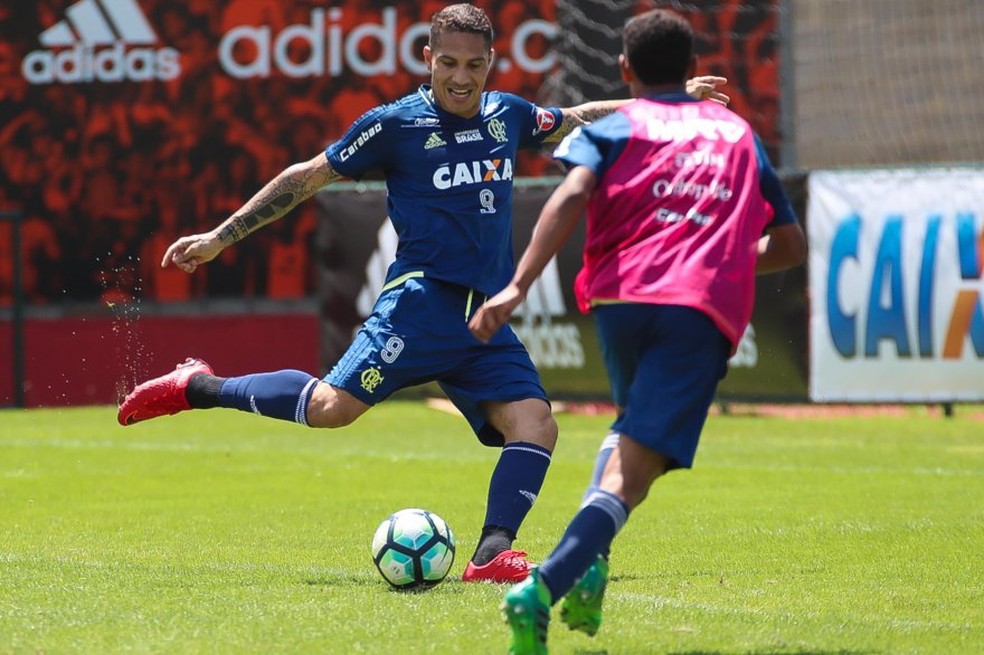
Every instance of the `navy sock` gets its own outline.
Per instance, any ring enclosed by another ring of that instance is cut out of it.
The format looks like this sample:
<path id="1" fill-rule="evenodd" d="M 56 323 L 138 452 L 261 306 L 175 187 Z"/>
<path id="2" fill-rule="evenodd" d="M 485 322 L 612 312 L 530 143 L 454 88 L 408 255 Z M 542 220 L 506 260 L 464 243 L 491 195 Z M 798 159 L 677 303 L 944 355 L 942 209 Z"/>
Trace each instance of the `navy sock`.
<path id="1" fill-rule="evenodd" d="M 563 537 L 549 557 L 538 569 L 554 603 L 568 593 L 578 579 L 582 576 L 601 553 L 608 551 L 615 536 L 627 520 L 629 512 L 627 505 L 616 495 L 599 489 L 593 492 L 585 502 L 570 523 Z"/>
<path id="2" fill-rule="evenodd" d="M 551 460 L 551 453 L 545 448 L 529 442 L 513 442 L 503 447 L 499 460 L 490 480 L 487 505 L 487 512 L 484 526 L 488 527 L 493 526 L 504 529 L 514 538 L 526 516 L 532 507 L 541 488 Z M 480 541 L 478 551 L 484 550 Z M 502 550 L 490 554 L 489 559 Z M 486 563 L 475 560 L 477 564 Z"/>
<path id="3" fill-rule="evenodd" d="M 295 370 L 282 370 L 277 372 L 247 375 L 227 378 L 222 384 L 219 394 L 218 405 L 222 407 L 231 408 L 307 425 L 306 407 L 318 379 L 307 373 Z"/>

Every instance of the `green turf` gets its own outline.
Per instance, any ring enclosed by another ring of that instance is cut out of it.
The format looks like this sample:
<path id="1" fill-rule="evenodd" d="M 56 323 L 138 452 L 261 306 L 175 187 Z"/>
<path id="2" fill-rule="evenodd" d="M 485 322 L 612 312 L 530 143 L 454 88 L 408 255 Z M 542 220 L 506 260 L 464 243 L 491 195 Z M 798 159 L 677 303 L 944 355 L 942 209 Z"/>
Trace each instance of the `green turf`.
<path id="1" fill-rule="evenodd" d="M 381 406 L 347 429 L 321 432 L 224 410 L 187 414 L 120 429 L 111 408 L 0 411 L 0 653 L 504 653 L 508 635 L 497 609 L 504 588 L 457 582 L 482 523 L 487 479 L 497 454 L 472 440 L 463 421 L 410 402 L 394 401 Z M 984 424 L 961 414 L 953 419 L 935 418 L 915 408 L 904 418 L 799 419 L 711 417 L 695 469 L 662 479 L 617 540 L 603 626 L 595 639 L 567 631 L 556 615 L 550 636 L 551 653 L 718 655 L 731 654 L 984 653 Z M 451 579 L 424 594 L 391 592 L 371 564 L 369 546 L 374 527 L 390 512 L 409 505 L 429 508 L 449 520 L 460 546 Z M 539 559 L 546 555 L 577 505 L 608 417 L 559 417 L 562 441 L 544 489 L 517 544 Z"/>

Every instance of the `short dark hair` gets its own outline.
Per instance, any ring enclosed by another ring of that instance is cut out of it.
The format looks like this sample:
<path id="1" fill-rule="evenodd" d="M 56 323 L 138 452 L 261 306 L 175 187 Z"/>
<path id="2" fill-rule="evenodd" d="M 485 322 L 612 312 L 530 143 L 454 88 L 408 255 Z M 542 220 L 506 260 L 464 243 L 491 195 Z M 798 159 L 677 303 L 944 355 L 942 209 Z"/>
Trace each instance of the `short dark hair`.
<path id="1" fill-rule="evenodd" d="M 440 37 L 445 33 L 456 32 L 475 34 L 482 36 L 487 49 L 491 49 L 493 38 L 493 29 L 489 18 L 483 10 L 471 4 L 462 3 L 448 6 L 433 15 L 431 22 L 429 38 L 429 46 L 433 49 L 438 46 Z"/>
<path id="2" fill-rule="evenodd" d="M 686 80 L 693 54 L 694 42 L 694 32 L 688 21 L 676 13 L 661 9 L 654 9 L 629 19 L 623 31 L 623 48 L 630 67 L 640 82 L 646 85 L 677 84 Z"/>

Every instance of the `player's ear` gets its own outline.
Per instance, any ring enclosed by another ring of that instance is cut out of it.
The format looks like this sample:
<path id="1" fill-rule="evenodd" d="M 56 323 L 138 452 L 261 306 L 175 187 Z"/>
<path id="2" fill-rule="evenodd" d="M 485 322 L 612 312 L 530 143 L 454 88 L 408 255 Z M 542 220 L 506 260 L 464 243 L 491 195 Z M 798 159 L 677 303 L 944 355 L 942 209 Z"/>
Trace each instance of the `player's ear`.
<path id="1" fill-rule="evenodd" d="M 433 54 L 431 49 L 429 45 L 424 45 L 423 50 L 423 57 L 428 71 L 432 71 L 432 60 Z"/>
<path id="2" fill-rule="evenodd" d="M 619 54 L 619 67 L 622 81 L 627 84 L 631 83 L 634 79 L 634 75 L 627 59 L 624 54 Z"/>
<path id="3" fill-rule="evenodd" d="M 492 70 L 493 62 L 494 64 L 495 54 L 496 54 L 494 48 L 490 48 L 489 53 L 489 70 Z"/>

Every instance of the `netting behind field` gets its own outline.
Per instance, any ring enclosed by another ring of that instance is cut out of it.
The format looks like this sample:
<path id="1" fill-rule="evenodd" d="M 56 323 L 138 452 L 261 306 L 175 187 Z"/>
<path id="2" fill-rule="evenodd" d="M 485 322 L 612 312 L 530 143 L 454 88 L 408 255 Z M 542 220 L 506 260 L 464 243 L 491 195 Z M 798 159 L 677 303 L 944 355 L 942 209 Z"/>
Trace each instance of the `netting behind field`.
<path id="1" fill-rule="evenodd" d="M 730 81 L 725 91 L 732 97 L 731 108 L 747 119 L 762 138 L 774 162 L 778 159 L 780 148 L 778 113 L 779 101 L 779 0 L 559 0 L 557 7 L 558 33 L 557 44 L 561 73 L 550 80 L 553 86 L 543 100 L 565 106 L 596 99 L 626 97 L 628 92 L 620 78 L 617 66 L 618 55 L 621 51 L 621 29 L 627 19 L 636 14 L 655 7 L 672 9 L 690 19 L 698 36 L 697 49 L 700 74 L 712 74 L 727 77 Z"/>
<path id="2" fill-rule="evenodd" d="M 621 81 L 617 66 L 618 56 L 621 51 L 621 28 L 632 14 L 636 0 L 558 0 L 557 7 L 558 34 L 556 45 L 561 62 L 561 75 L 553 80 L 558 84 L 553 90 L 558 105 L 570 106 L 593 100 L 627 97 L 628 90 Z"/>
<path id="3" fill-rule="evenodd" d="M 793 76 L 791 104 L 795 165 L 809 168 L 869 165 L 894 165 L 984 161 L 984 87 L 980 83 L 980 72 L 984 59 L 984 2 L 977 0 L 783 0 L 790 20 L 784 37 L 789 39 Z"/>

